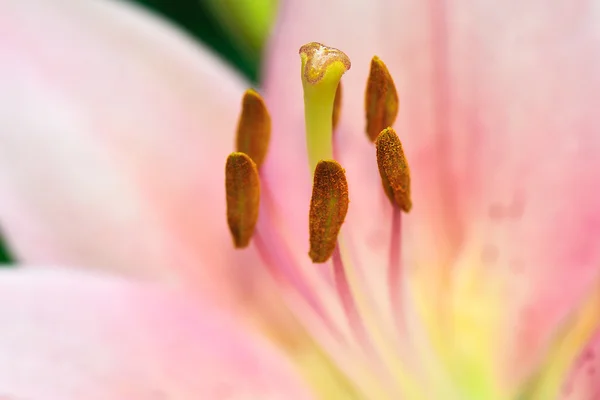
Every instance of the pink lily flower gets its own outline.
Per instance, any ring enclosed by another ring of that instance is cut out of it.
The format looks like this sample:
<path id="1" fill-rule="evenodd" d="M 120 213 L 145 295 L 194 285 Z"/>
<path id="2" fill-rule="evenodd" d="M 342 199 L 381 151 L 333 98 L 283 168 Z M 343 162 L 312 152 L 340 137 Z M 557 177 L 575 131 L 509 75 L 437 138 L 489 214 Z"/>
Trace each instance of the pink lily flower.
<path id="1" fill-rule="evenodd" d="M 598 395 L 600 292 L 598 285 L 600 249 L 599 141 L 595 100 L 600 89 L 597 10 L 592 2 L 466 2 L 291 0 L 284 2 L 268 50 L 262 95 L 248 94 L 260 111 L 249 120 L 273 128 L 264 164 L 237 154 L 235 135 L 246 83 L 210 53 L 167 24 L 126 3 L 106 0 L 1 0 L 0 5 L 0 222 L 14 252 L 27 265 L 64 265 L 60 268 L 20 268 L 0 272 L 0 399 L 310 399 L 595 399 Z M 226 219 L 225 178 L 232 201 L 261 198 L 256 227 L 252 216 L 259 202 L 235 215 L 249 244 L 244 250 L 234 250 Z M 334 107 L 335 88 L 344 73 L 341 106 Z M 312 44 L 314 40 L 342 49 L 344 53 Z M 226 159 L 240 168 L 224 174 Z M 302 79 L 298 78 L 298 48 L 302 54 Z M 332 110 L 342 114 L 332 132 Z M 400 97 L 400 113 L 395 116 L 395 89 Z"/>

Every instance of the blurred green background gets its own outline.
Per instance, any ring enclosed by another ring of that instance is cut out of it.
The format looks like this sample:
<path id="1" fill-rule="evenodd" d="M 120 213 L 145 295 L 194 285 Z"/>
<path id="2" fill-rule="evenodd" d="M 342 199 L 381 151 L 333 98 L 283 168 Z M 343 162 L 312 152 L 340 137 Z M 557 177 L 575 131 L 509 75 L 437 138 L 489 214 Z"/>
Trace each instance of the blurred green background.
<path id="1" fill-rule="evenodd" d="M 154 11 L 179 25 L 199 40 L 207 44 L 229 61 L 253 82 L 257 81 L 262 48 L 270 29 L 276 13 L 277 0 L 130 0 Z"/>
<path id="2" fill-rule="evenodd" d="M 252 82 L 258 82 L 262 50 L 276 13 L 276 9 L 278 0 L 121 0 L 137 3 L 175 23 L 198 40 L 205 43 L 228 61 Z M 0 238 L 0 263 L 8 264 L 15 261 L 6 243 Z"/>

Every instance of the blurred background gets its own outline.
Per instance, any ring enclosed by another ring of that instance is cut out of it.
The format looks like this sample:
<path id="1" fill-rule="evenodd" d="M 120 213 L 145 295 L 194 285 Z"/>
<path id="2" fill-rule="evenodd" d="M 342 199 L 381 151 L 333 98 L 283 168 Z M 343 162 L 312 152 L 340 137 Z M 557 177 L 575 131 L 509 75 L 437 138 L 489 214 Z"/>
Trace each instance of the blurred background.
<path id="1" fill-rule="evenodd" d="M 169 20 L 180 27 L 198 40 L 206 44 L 237 69 L 252 82 L 258 82 L 262 51 L 277 11 L 278 0 L 120 0 L 136 3 Z M 0 235 L 0 263 L 5 264 L 17 261 L 11 252 L 9 247 Z"/>
<path id="2" fill-rule="evenodd" d="M 187 31 L 200 41 L 206 43 L 220 54 L 250 79 L 257 82 L 262 50 L 276 13 L 278 0 L 128 0 L 150 9 L 175 23 Z"/>

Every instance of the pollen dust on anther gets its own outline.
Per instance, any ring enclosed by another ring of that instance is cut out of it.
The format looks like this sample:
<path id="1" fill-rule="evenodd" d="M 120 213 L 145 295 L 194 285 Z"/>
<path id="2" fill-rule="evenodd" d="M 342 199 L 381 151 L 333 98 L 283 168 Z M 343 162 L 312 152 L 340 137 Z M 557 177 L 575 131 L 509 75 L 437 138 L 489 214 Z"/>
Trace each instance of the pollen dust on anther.
<path id="1" fill-rule="evenodd" d="M 391 202 L 406 212 L 409 212 L 412 207 L 412 203 L 410 193 L 410 171 L 403 149 L 401 142 L 396 133 L 393 129 L 388 127 L 379 134 L 376 141 L 377 161 L 382 182 L 383 188 Z"/>
<path id="2" fill-rule="evenodd" d="M 399 100 L 396 88 L 393 80 L 385 64 L 376 56 L 372 58 L 365 96 L 366 126 L 366 134 L 373 143 L 381 131 L 395 122 L 399 108 Z"/>
<path id="3" fill-rule="evenodd" d="M 225 171 L 227 212 L 227 219 L 229 227 L 235 247 L 240 248 L 246 247 L 249 243 L 253 235 L 255 226 L 258 218 L 260 195 L 260 182 L 256 164 L 246 153 L 234 152 L 227 158 Z"/>
<path id="4" fill-rule="evenodd" d="M 245 91 L 242 102 L 242 109 L 238 123 L 236 139 L 236 148 L 237 152 L 242 152 L 248 155 L 256 164 L 259 169 L 266 158 L 271 134 L 271 119 L 269 113 L 262 97 L 252 89 Z"/>
<path id="5" fill-rule="evenodd" d="M 309 220 L 310 246 L 309 255 L 313 262 L 320 263 L 327 261 L 331 256 L 335 248 L 338 235 L 348 210 L 348 186 L 344 170 L 338 162 L 331 160 L 321 160 L 315 168 L 312 197 L 310 205 Z"/>

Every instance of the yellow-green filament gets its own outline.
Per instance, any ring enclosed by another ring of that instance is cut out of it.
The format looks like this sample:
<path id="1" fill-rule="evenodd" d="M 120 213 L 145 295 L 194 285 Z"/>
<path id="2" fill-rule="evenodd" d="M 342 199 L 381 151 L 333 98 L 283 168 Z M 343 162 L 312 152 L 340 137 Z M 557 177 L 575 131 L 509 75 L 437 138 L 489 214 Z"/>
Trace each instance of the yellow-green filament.
<path id="1" fill-rule="evenodd" d="M 337 87 L 343 74 L 350 68 L 350 62 L 348 58 L 342 51 L 313 42 L 301 47 L 300 52 L 302 64 L 301 74 L 304 94 L 305 117 L 307 146 L 310 169 L 313 173 L 319 160 L 333 159 L 332 136 L 332 118 Z"/>

